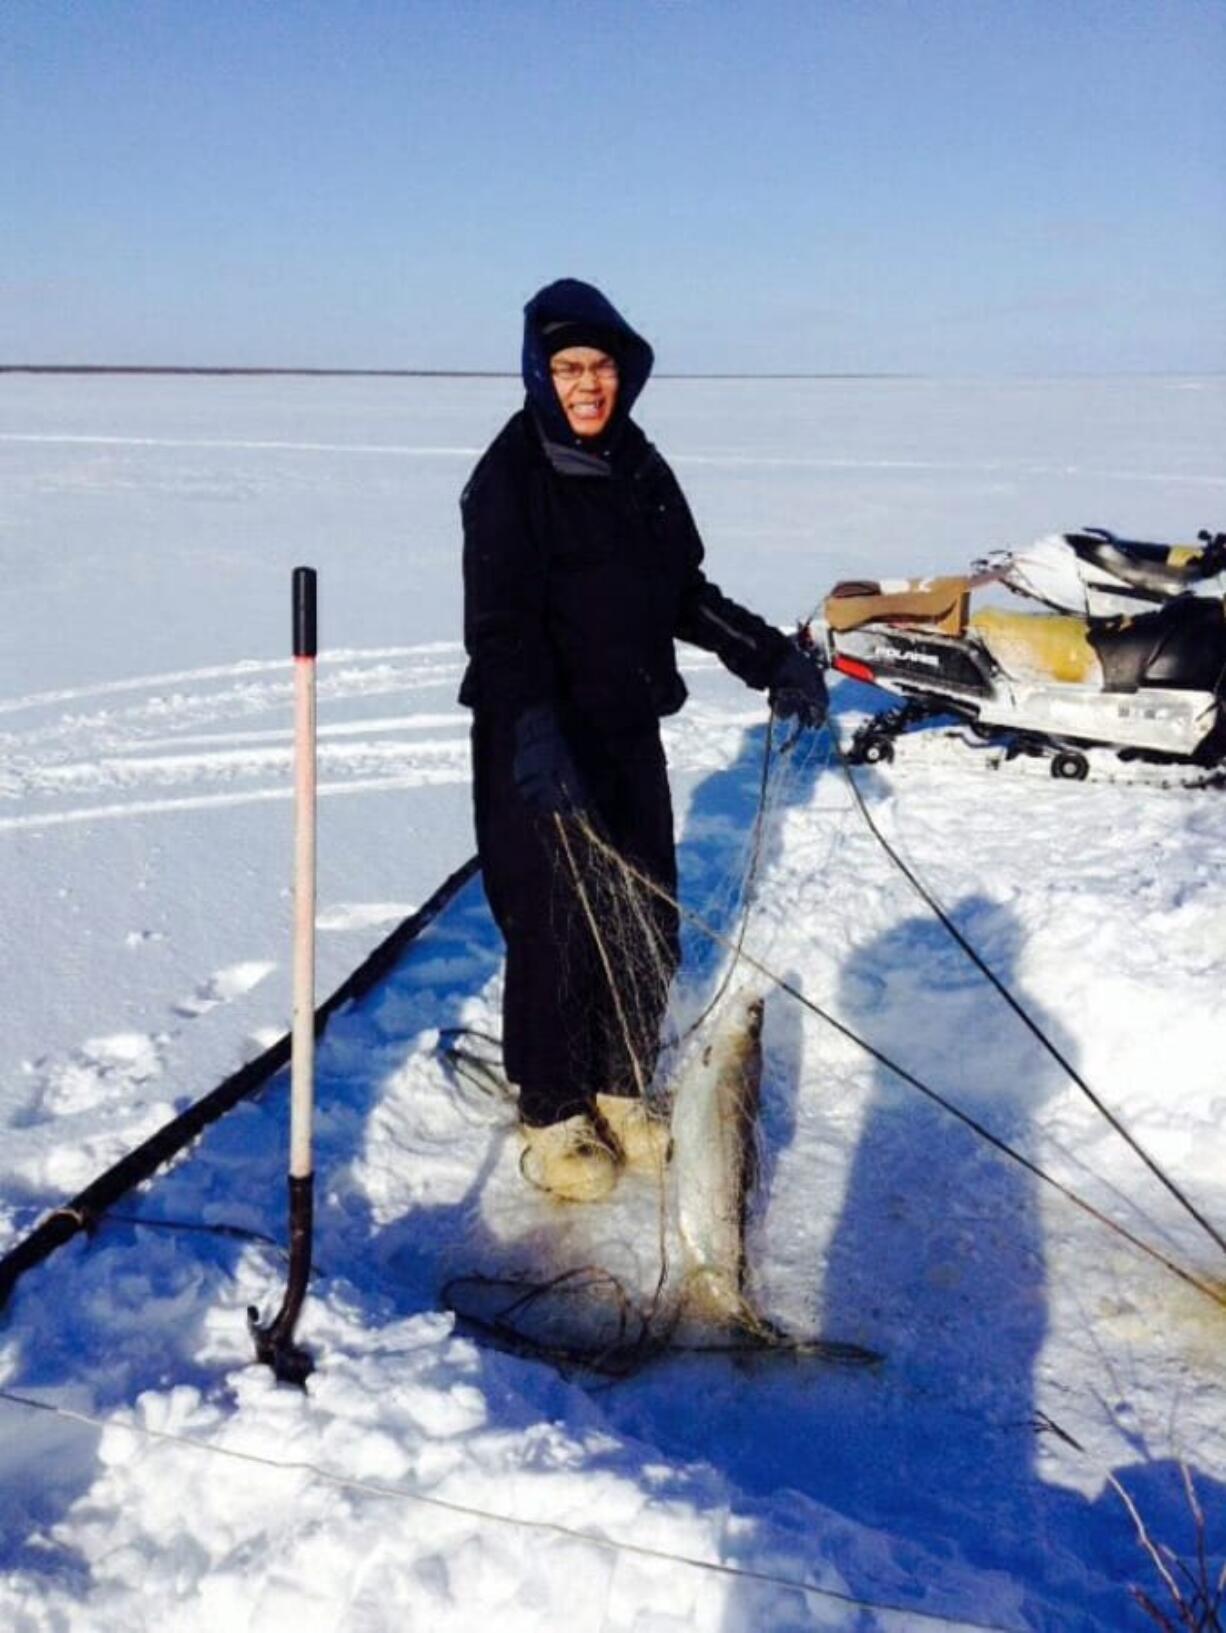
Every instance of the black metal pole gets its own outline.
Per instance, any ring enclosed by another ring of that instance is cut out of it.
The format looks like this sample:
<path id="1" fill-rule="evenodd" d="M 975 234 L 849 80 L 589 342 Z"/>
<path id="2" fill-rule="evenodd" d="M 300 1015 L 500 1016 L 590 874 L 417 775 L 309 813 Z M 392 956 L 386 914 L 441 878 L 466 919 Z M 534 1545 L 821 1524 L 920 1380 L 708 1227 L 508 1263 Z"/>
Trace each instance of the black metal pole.
<path id="1" fill-rule="evenodd" d="M 313 1169 L 312 1146 L 314 1047 L 315 808 L 316 800 L 315 662 L 317 651 L 317 576 L 314 568 L 295 568 L 292 583 L 292 632 L 295 667 L 295 817 L 293 1007 L 291 1066 L 291 1124 L 289 1178 L 290 1263 L 287 1288 L 281 1308 L 270 1323 L 261 1327 L 254 1307 L 247 1311 L 258 1359 L 272 1367 L 278 1379 L 302 1385 L 314 1367 L 310 1352 L 294 1342 L 295 1327 L 306 1295 L 311 1269 L 313 1225 Z"/>
<path id="2" fill-rule="evenodd" d="M 279 1380 L 302 1386 L 315 1367 L 310 1351 L 294 1341 L 295 1328 L 306 1296 L 311 1271 L 313 1228 L 313 1175 L 298 1177 L 291 1174 L 289 1178 L 289 1266 L 286 1291 L 280 1309 L 268 1324 L 260 1325 L 257 1307 L 248 1307 L 248 1322 L 254 1340 L 257 1360 L 270 1366 Z"/>

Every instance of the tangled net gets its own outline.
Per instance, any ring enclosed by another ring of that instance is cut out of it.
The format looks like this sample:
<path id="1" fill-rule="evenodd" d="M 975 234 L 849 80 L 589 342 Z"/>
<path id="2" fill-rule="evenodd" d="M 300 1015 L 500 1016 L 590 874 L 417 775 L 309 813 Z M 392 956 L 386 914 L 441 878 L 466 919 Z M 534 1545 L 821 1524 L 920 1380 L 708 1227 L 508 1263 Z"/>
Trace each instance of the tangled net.
<path id="1" fill-rule="evenodd" d="M 550 1202 L 548 1223 L 534 1219 L 528 1263 L 497 1274 L 457 1274 L 444 1285 L 441 1297 L 469 1328 L 505 1349 L 620 1379 L 667 1353 L 777 1353 L 854 1365 L 872 1364 L 881 1358 L 863 1347 L 786 1334 L 755 1310 L 743 1245 L 755 1172 L 761 1002 L 732 989 L 769 827 L 812 767 L 776 750 L 767 727 L 753 828 L 707 889 L 703 912 L 730 927 L 741 916 L 736 948 L 724 961 L 701 959 L 698 991 L 688 993 L 694 1018 L 677 1024 L 661 1049 L 661 1037 L 676 960 L 676 921 L 584 816 L 556 819 L 556 885 L 588 927 L 580 956 L 594 957 L 608 1000 L 597 1017 L 611 1082 L 621 1082 L 674 1121 L 675 1160 L 656 1174 L 624 1177 L 612 1203 L 569 1210 Z M 492 1034 L 456 1027 L 439 1040 L 449 1069 L 477 1094 L 513 1102 Z"/>

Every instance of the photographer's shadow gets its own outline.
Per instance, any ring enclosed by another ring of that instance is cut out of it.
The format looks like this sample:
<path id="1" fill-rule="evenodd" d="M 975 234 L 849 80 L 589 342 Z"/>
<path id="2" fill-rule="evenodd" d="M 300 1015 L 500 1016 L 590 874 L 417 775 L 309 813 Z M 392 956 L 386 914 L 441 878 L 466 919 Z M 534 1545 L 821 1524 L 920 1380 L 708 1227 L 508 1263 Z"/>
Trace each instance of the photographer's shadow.
<path id="1" fill-rule="evenodd" d="M 795 1493 L 879 1535 L 904 1538 L 916 1561 L 947 1561 L 955 1538 L 958 1562 L 947 1588 L 956 1599 L 960 1572 L 1007 1572 L 1040 1617 L 1064 1613 L 1069 1581 L 1081 1583 L 1067 1627 L 1105 1627 L 1120 1610 L 1115 1582 L 1091 1564 L 1107 1529 L 1119 1541 L 1114 1515 L 1095 1520 L 1082 1499 L 1039 1476 L 1035 1376 L 1047 1330 L 1047 1278 L 1037 1177 L 991 1139 L 1030 1157 L 1040 1109 L 1064 1084 L 1064 1072 L 983 979 L 938 921 L 926 915 L 905 919 L 850 955 L 841 972 L 836 1014 L 848 1027 L 964 1113 L 962 1118 L 881 1063 L 873 1067 L 834 1225 L 826 1237 L 815 1208 L 814 1262 L 821 1330 L 828 1336 L 868 1347 L 885 1357 L 875 1373 L 816 1372 L 764 1377 L 757 1392 L 753 1437 L 712 1440 L 706 1451 L 746 1493 L 764 1501 Z M 974 895 L 957 902 L 950 916 L 1065 1057 L 1074 1058 L 1072 1040 L 1020 990 L 1021 927 L 1008 908 Z M 733 1594 L 724 1627 L 750 1627 L 761 1608 L 748 1587 Z M 905 1573 L 894 1586 L 905 1601 L 914 1585 Z"/>
<path id="2" fill-rule="evenodd" d="M 839 1013 L 847 1024 L 965 1113 L 966 1121 L 882 1065 L 877 1065 L 823 1273 L 823 1321 L 827 1330 L 881 1351 L 888 1357 L 888 1426 L 866 1458 L 864 1443 L 846 1449 L 842 1489 L 857 1491 L 876 1519 L 929 1514 L 938 1529 L 953 1492 L 969 1500 L 966 1521 L 980 1536 L 986 1558 L 1001 1525 L 1015 1533 L 1035 1489 L 1034 1371 L 1047 1329 L 1046 1269 L 1036 1177 L 987 1137 L 1026 1155 L 1041 1105 L 1063 1085 L 1063 1072 L 994 992 L 936 920 L 926 916 L 901 922 L 850 958 L 841 976 Z M 1011 911 L 981 897 L 967 897 L 951 915 L 1009 990 L 1017 990 L 1021 931 Z M 1027 997 L 1023 1004 L 1067 1059 L 1073 1044 Z"/>

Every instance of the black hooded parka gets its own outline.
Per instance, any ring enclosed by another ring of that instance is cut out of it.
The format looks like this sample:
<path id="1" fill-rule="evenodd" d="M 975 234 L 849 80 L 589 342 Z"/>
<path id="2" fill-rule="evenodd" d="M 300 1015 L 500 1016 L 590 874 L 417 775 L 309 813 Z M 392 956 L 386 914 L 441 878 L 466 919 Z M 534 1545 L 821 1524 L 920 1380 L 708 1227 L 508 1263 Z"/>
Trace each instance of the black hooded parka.
<path id="1" fill-rule="evenodd" d="M 474 796 L 477 836 L 488 898 L 507 945 L 503 1054 L 509 1078 L 520 1086 L 520 1114 L 527 1124 L 550 1123 L 585 1109 L 596 1092 L 634 1093 L 626 1036 L 649 1075 L 678 946 L 676 912 L 645 892 L 637 922 L 644 946 L 615 948 L 626 979 L 619 1018 L 572 873 L 576 852 L 561 854 L 555 820 L 528 808 L 512 777 L 516 723 L 526 710 L 545 705 L 555 711 L 583 781 L 586 813 L 620 853 L 676 895 L 671 804 L 657 721 L 680 708 L 687 694 L 673 651 L 678 638 L 707 649 L 752 687 L 765 688 L 789 645 L 782 633 L 722 594 L 702 573 L 703 546 L 686 501 L 668 465 L 629 415 L 652 367 L 652 350 L 596 288 L 569 278 L 542 289 L 525 308 L 523 366 L 526 400 L 481 458 L 463 493 L 466 672 L 459 699 L 473 708 Z M 614 416 L 599 438 L 581 438 L 570 429 L 549 373 L 550 339 L 560 325 L 579 325 L 574 333 L 596 334 L 620 367 Z M 579 849 L 587 896 L 617 920 L 616 892 L 588 846 Z"/>

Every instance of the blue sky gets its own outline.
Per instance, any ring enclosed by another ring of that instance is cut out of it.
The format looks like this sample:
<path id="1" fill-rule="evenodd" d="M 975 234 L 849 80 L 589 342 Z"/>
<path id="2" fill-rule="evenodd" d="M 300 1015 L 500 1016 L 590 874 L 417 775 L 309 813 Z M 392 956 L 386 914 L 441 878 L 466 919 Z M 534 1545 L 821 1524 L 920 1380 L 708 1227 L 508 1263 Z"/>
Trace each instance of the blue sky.
<path id="1" fill-rule="evenodd" d="M 1222 370 L 1226 360 L 1226 4 L 1218 0 L 427 0 L 4 0 L 0 11 L 0 361 L 514 369 L 522 304 L 538 285 L 565 274 L 598 282 L 656 344 L 661 369 L 1016 373 Z"/>

